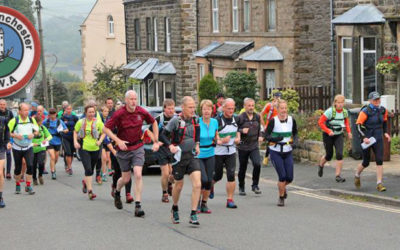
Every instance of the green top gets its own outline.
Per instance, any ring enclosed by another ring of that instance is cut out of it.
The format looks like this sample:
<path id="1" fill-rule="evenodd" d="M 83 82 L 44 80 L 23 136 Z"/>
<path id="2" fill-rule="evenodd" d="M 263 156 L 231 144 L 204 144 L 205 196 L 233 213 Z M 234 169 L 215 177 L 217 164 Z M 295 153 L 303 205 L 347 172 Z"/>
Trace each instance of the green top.
<path id="1" fill-rule="evenodd" d="M 83 139 L 83 147 L 82 145 L 83 150 L 94 152 L 92 151 L 98 151 L 100 148 L 96 145 L 97 139 L 93 137 L 91 131 L 92 131 L 92 127 L 93 121 L 87 121 L 85 131 L 85 136 Z M 99 132 L 99 134 L 102 134 L 102 130 L 104 126 L 103 122 L 100 120 L 96 120 L 96 128 Z M 75 127 L 75 131 L 78 133 L 81 128 L 83 124 L 83 119 L 81 119 L 76 123 Z"/>
<path id="2" fill-rule="evenodd" d="M 57 114 L 57 118 L 59 119 L 63 116 L 64 112 L 64 110 L 60 110 Z M 76 113 L 73 111 L 72 110 L 71 115 L 75 115 L 76 117 Z"/>
<path id="3" fill-rule="evenodd" d="M 282 136 L 283 138 L 287 138 L 292 136 L 292 132 L 272 132 L 271 135 L 273 137 L 278 137 Z"/>
<path id="4" fill-rule="evenodd" d="M 338 135 L 343 133 L 343 128 L 345 128 L 345 120 L 347 112 L 347 110 L 343 109 L 343 111 L 339 113 L 339 112 L 332 110 L 335 108 L 333 107 L 329 107 L 324 113 L 328 120 L 327 123 L 328 128 L 332 130 L 334 133 L 334 135 Z"/>
<path id="5" fill-rule="evenodd" d="M 34 145 L 33 147 L 33 151 L 34 153 L 38 153 L 46 150 L 46 147 L 44 147 L 40 146 L 43 141 L 45 140 L 49 141 L 52 139 L 52 135 L 49 132 L 45 126 L 41 125 L 39 128 L 39 135 L 34 137 L 32 141 Z"/>

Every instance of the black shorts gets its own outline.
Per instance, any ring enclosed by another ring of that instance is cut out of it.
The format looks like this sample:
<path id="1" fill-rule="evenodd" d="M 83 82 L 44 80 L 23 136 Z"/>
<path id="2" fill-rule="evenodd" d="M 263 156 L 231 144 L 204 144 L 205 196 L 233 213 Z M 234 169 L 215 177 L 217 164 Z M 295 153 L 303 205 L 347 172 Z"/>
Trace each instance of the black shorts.
<path id="1" fill-rule="evenodd" d="M 178 181 L 183 179 L 185 174 L 191 175 L 194 171 L 201 171 L 199 160 L 198 158 L 194 158 L 194 156 L 192 152 L 188 152 L 186 153 L 182 153 L 181 158 L 181 160 L 175 165 L 173 165 L 173 173 L 174 179 Z"/>
<path id="2" fill-rule="evenodd" d="M 108 149 L 107 144 L 103 144 L 103 148 L 106 152 L 110 152 L 109 147 Z"/>
<path id="3" fill-rule="evenodd" d="M 57 152 L 59 152 L 61 148 L 61 145 L 49 145 L 47 148 L 47 150 L 52 149 L 56 151 Z"/>
<path id="4" fill-rule="evenodd" d="M 174 161 L 174 156 L 167 147 L 161 146 L 158 151 L 154 153 L 156 157 L 157 164 L 161 166 L 173 163 Z"/>
<path id="5" fill-rule="evenodd" d="M 67 156 L 71 157 L 75 151 L 74 145 L 73 144 L 73 140 L 71 139 L 63 138 L 62 143 L 63 148 L 64 152 L 64 155 Z"/>

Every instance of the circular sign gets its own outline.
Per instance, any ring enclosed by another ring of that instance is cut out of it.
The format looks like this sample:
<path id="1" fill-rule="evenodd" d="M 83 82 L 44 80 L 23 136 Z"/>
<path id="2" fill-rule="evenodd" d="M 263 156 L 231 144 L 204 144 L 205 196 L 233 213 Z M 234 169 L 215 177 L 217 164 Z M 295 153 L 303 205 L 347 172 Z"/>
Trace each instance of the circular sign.
<path id="1" fill-rule="evenodd" d="M 0 97 L 4 97 L 9 96 L 17 92 L 26 86 L 35 74 L 40 62 L 41 49 L 38 35 L 34 26 L 24 15 L 17 11 L 8 7 L 0 6 Z"/>

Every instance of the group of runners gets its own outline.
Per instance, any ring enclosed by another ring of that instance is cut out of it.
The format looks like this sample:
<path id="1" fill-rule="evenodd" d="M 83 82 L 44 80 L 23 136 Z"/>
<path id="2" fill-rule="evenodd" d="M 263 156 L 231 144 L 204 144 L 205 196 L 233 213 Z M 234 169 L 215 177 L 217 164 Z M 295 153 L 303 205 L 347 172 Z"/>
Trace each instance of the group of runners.
<path id="1" fill-rule="evenodd" d="M 213 104 L 212 100 L 202 100 L 199 105 L 200 116 L 196 115 L 197 104 L 191 96 L 185 96 L 181 101 L 182 110 L 179 114 L 175 112 L 175 102 L 167 98 L 163 104 L 163 112 L 155 119 L 145 108 L 138 106 L 136 91 L 130 90 L 125 93 L 125 104 L 114 108 L 113 100 L 109 98 L 100 110 L 94 101 L 89 101 L 85 107 L 83 116 L 78 118 L 68 103 L 63 103 L 63 108 L 59 113 L 54 109 L 49 109 L 47 118 L 43 106 L 20 104 L 17 117 L 7 110 L 5 101 L 0 99 L 0 131 L 2 135 L 0 142 L 0 173 L 3 173 L 6 155 L 7 159 L 6 177 L 10 179 L 11 159 L 10 149 L 14 158 L 14 176 L 17 195 L 21 192 L 22 174 L 26 182 L 25 191 L 30 194 L 35 194 L 32 185 L 42 184 L 47 151 L 50 163 L 51 178 L 56 179 L 56 166 L 61 146 L 64 152 L 65 171 L 72 176 L 72 160 L 76 149 L 85 171 L 82 183 L 82 192 L 87 194 L 90 201 L 96 198 L 93 187 L 93 174 L 99 184 L 107 179 L 107 175 L 112 175 L 111 193 L 116 209 L 122 209 L 121 191 L 125 187 L 126 203 L 135 202 L 135 216 L 142 218 L 145 214 L 141 204 L 143 185 L 142 171 L 145 160 L 145 147 L 151 147 L 161 169 L 161 202 L 169 203 L 172 195 L 171 219 L 174 224 L 180 223 L 179 208 L 180 195 L 184 184 L 184 176 L 188 174 L 192 185 L 191 208 L 189 223 L 199 226 L 198 213 L 212 213 L 207 202 L 214 197 L 214 188 L 226 172 L 226 207 L 230 209 L 238 208 L 234 198 L 236 183 L 236 170 L 237 154 L 239 164 L 238 179 L 239 195 L 246 195 L 246 187 L 245 183 L 248 163 L 250 158 L 253 168 L 251 190 L 258 195 L 262 193 L 259 187 L 261 161 L 259 145 L 266 140 L 267 148 L 264 163 L 269 159 L 278 174 L 278 206 L 284 206 L 287 195 L 286 187 L 293 181 L 293 158 L 292 151 L 296 148 L 298 137 L 296 121 L 288 112 L 288 106 L 280 92 L 274 93 L 272 102 L 267 104 L 259 115 L 255 110 L 255 101 L 251 98 L 245 98 L 243 112 L 235 115 L 235 101 L 231 98 L 226 98 L 221 94 L 217 95 L 217 103 Z M 383 136 L 391 138 L 386 132 L 387 112 L 380 104 L 380 96 L 376 91 L 369 95 L 369 104 L 361 109 L 357 122 L 357 130 L 363 142 L 363 161 L 357 169 L 354 177 L 356 186 L 361 187 L 360 174 L 369 164 L 371 147 L 375 154 L 377 166 L 377 190 L 385 191 L 382 181 Z M 341 175 L 343 156 L 344 133 L 352 137 L 349 124 L 348 112 L 344 108 L 345 96 L 337 95 L 334 100 L 333 106 L 325 111 L 318 123 L 322 130 L 326 154 L 319 162 L 318 175 L 322 177 L 325 163 L 332 159 L 334 147 L 336 152 L 336 182 L 346 181 Z M 2 194 L 4 176 L 0 174 L 0 208 L 5 206 Z M 131 177 L 133 172 L 134 196 L 131 195 L 132 182 Z M 143 126 L 145 122 L 149 127 Z"/>

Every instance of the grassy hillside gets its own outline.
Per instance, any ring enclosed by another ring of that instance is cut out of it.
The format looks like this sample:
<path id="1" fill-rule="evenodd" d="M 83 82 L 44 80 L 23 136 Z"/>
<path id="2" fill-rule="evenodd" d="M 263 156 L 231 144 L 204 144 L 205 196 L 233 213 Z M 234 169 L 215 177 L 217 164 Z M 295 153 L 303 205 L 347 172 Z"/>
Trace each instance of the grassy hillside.
<path id="1" fill-rule="evenodd" d="M 16 67 L 19 63 L 19 61 L 9 57 L 4 60 L 5 61 L 0 62 L 0 76 L 5 76 L 11 73 Z"/>

